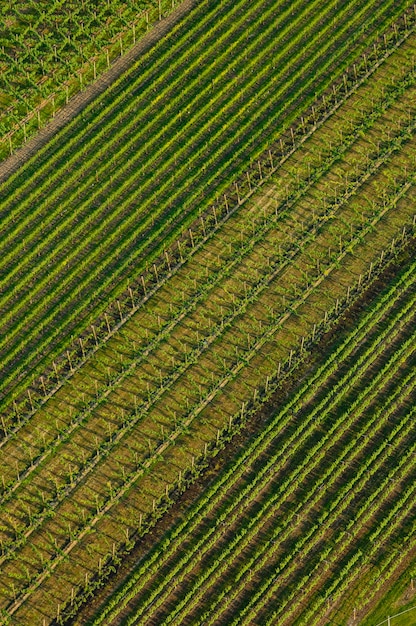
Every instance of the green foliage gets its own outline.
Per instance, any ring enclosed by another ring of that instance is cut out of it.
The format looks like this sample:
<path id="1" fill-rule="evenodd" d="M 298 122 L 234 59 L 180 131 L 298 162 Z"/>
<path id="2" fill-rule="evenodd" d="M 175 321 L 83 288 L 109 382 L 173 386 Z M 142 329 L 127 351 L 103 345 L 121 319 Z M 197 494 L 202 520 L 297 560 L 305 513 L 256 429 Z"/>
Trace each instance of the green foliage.
<path id="1" fill-rule="evenodd" d="M 166 510 L 206 463 L 258 410 L 352 302 L 386 266 L 415 230 L 415 221 L 409 197 L 415 177 L 414 118 L 406 113 L 416 74 L 404 52 L 416 17 L 396 24 L 381 38 L 376 32 L 399 15 L 397 2 L 295 2 L 199 2 L 195 9 L 4 184 L 0 209 L 3 226 L 0 303 L 4 332 L 0 341 L 3 439 L 0 443 L 3 517 L 1 564 L 16 586 L 1 602 L 16 619 L 42 605 L 45 597 L 59 598 L 56 621 L 103 582 L 103 577 Z M 385 300 L 379 300 L 286 405 L 247 451 L 246 462 L 264 465 L 240 491 L 223 521 L 237 524 L 246 502 L 255 509 L 236 531 L 226 549 L 197 578 L 193 593 L 185 591 L 168 620 L 174 621 L 198 607 L 209 585 L 222 586 L 207 613 L 215 614 L 224 600 L 244 593 L 244 577 L 253 578 L 287 541 L 290 547 L 275 577 L 299 576 L 291 554 L 311 553 L 309 569 L 302 572 L 301 583 L 307 585 L 333 553 L 339 566 L 310 605 L 310 615 L 341 594 L 368 554 L 360 543 L 349 550 L 347 530 L 322 549 L 326 528 L 333 529 L 339 511 L 354 509 L 364 528 L 373 521 L 371 505 L 407 467 L 407 452 L 392 466 L 390 447 L 408 442 L 410 420 L 399 421 L 382 437 L 407 395 L 407 376 L 400 377 L 413 351 L 408 329 L 413 314 L 412 273 L 406 273 Z M 182 581 L 193 571 L 195 554 L 217 548 L 220 523 L 163 577 L 169 583 L 175 570 Z M 274 579 L 266 576 L 240 615 L 262 623 L 261 595 L 265 605 L 275 594 Z M 253 550 L 233 588 L 223 583 L 228 557 L 247 549 Z M 396 503 L 379 532 L 406 534 L 404 500 Z M 266 543 L 256 541 L 260 527 L 267 533 L 278 505 L 286 509 Z M 354 499 L 381 470 L 386 477 L 355 506 Z M 305 531 L 291 536 L 301 504 L 306 504 Z M 340 458 L 360 460 L 360 469 L 345 478 Z M 206 506 L 222 506 L 220 490 L 200 504 L 192 525 Z M 157 585 L 152 611 L 161 611 L 168 591 Z M 245 467 L 237 461 L 227 479 L 244 482 Z M 377 405 L 379 390 L 394 388 L 383 412 Z M 295 597 L 290 584 L 281 597 L 287 608 Z M 404 75 L 395 75 L 394 59 L 400 55 Z M 348 106 L 360 89 L 359 112 Z M 276 432 L 289 437 L 275 450 Z M 312 466 L 318 477 L 307 491 Z M 376 547 L 380 538 L 374 528 L 369 535 Z M 371 42 L 373 53 L 357 56 Z M 384 348 L 401 341 L 393 355 Z M 270 485 L 272 472 L 280 473 L 278 483 Z M 176 536 L 189 532 L 185 520 Z M 333 499 L 321 500 L 330 487 Z M 267 619 L 276 618 L 268 603 Z M 368 438 L 377 442 L 369 453 Z M 403 498 L 412 496 L 404 484 Z"/>
<path id="2" fill-rule="evenodd" d="M 12 3 L 3 3 L 0 36 L 0 65 L 2 69 L 0 87 L 0 125 L 3 135 L 26 124 L 25 133 L 26 138 L 34 132 L 38 122 L 34 111 L 40 106 L 42 122 L 47 121 L 66 100 L 66 86 L 71 94 L 80 89 L 79 73 L 83 74 L 83 86 L 94 79 L 94 75 L 105 70 L 107 66 L 106 53 L 107 49 L 111 59 L 120 55 L 120 47 L 124 53 L 147 29 L 147 21 L 157 21 L 159 9 L 157 0 L 138 0 L 132 3 L 124 0 L 114 0 L 98 3 L 92 0 L 56 2 L 25 0 L 19 0 Z M 162 4 L 163 15 L 172 9 L 172 0 L 164 0 Z M 12 138 L 14 147 L 23 140 L 22 130 Z M 50 104 L 53 95 L 54 105 Z M 149 15 L 146 21 L 145 12 Z"/>

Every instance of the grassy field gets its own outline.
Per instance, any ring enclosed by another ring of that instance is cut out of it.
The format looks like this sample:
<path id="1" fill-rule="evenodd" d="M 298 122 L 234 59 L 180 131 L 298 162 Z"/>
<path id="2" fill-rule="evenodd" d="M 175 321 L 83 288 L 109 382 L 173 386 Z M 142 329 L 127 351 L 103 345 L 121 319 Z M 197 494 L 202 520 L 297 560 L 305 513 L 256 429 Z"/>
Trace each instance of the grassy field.
<path id="1" fill-rule="evenodd" d="M 403 264 L 378 296 L 285 401 L 270 412 L 266 426 L 190 510 L 132 571 L 119 592 L 92 619 L 91 623 L 302 624 L 345 623 L 375 606 L 383 589 L 395 581 L 414 547 L 414 258 L 416 150 L 416 12 L 397 2 L 216 1 L 203 0 L 120 78 L 5 181 L 1 189 L 0 332 L 1 413 L 0 468 L 0 623 L 21 625 L 65 623 L 173 504 L 216 454 L 320 348 L 322 335 L 336 326 L 403 249 Z"/>

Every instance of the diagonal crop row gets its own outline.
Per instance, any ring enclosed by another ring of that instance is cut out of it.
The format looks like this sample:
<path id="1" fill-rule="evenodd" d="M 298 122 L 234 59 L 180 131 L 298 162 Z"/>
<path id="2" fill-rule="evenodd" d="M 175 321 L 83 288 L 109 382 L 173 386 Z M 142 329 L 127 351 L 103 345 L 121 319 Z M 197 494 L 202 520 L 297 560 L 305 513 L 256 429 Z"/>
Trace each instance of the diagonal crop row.
<path id="1" fill-rule="evenodd" d="M 112 506 L 115 500 L 113 498 L 109 505 L 104 508 L 100 513 L 104 513 L 111 506 Z M 74 545 L 74 540 L 72 540 L 68 546 L 69 549 L 72 549 Z M 254 345 L 251 352 L 255 353 L 258 348 L 258 346 Z M 166 444 L 163 444 L 158 451 L 160 453 L 166 446 Z M 125 488 L 122 489 L 122 492 L 125 492 L 125 489 L 129 487 L 128 483 Z M 81 532 L 81 536 L 85 533 L 83 532 L 85 531 Z M 192 420 L 193 419 L 194 415 L 191 415 Z M 52 563 L 49 567 L 53 567 Z M 210 401 L 210 398 L 208 398 L 208 401 Z M 60 560 L 62 559 L 58 559 L 58 563 Z M 43 579 L 41 577 L 39 580 Z M 66 552 L 66 547 L 65 550 Z"/>
<path id="2" fill-rule="evenodd" d="M 184 315 L 194 309 L 198 302 L 203 299 L 210 290 L 232 272 L 233 268 L 239 264 L 247 251 L 251 250 L 254 244 L 262 239 L 265 233 L 276 221 L 273 213 L 269 222 L 263 222 L 253 238 L 248 240 L 244 246 L 236 249 L 236 254 L 233 258 L 228 260 L 227 265 L 213 277 L 209 277 L 205 285 L 199 288 L 198 297 L 185 304 L 184 308 L 179 311 L 179 315 L 171 322 L 163 325 L 160 332 L 147 347 L 142 350 L 139 357 L 135 356 L 131 361 L 124 361 L 122 371 L 117 373 L 105 383 L 104 388 L 96 390 L 98 398 L 89 403 L 88 411 L 82 410 L 79 418 L 72 414 L 69 430 L 61 430 L 59 438 L 67 438 L 77 425 L 83 424 L 87 415 L 105 400 L 113 388 L 121 383 L 136 368 L 139 363 L 148 358 L 150 351 L 155 349 L 161 341 L 165 340 L 174 326 L 183 319 Z M 299 241 L 292 241 L 290 247 L 285 249 L 285 259 L 278 259 L 277 267 L 273 262 L 260 282 L 260 287 L 263 291 L 276 275 L 276 271 L 280 271 L 292 261 L 301 247 Z M 319 224 L 324 224 L 329 218 L 333 218 L 332 206 L 328 204 L 326 210 L 326 214 L 317 217 L 311 228 L 309 226 L 303 237 L 303 246 L 308 240 L 312 241 L 318 231 Z M 256 296 L 259 292 L 257 288 L 246 295 L 242 306 L 235 308 L 232 315 L 224 317 L 220 323 L 221 330 L 232 325 L 233 321 Z M 45 454 L 33 464 L 33 458 L 28 461 L 28 466 L 19 470 L 19 482 L 26 477 L 27 470 L 33 471 L 39 466 L 39 462 L 45 458 Z M 218 335 L 214 327 L 214 334 L 204 339 L 204 348 Z M 347 197 L 354 192 L 354 188 L 349 188 Z M 383 157 L 382 153 L 377 159 L 378 165 Z M 50 454 L 53 448 L 49 448 L 46 454 Z M 190 356 L 187 361 L 198 358 Z M 340 206 L 338 197 L 336 206 Z M 369 172 L 373 166 L 369 164 Z M 364 179 L 369 174 L 365 172 Z M 139 409 L 136 405 L 135 412 Z M 199 347 L 199 355 L 202 347 Z M 2 443 L 6 443 L 7 437 Z M 358 180 L 357 185 L 362 181 Z M 55 445 L 59 444 L 58 440 Z"/>
<path id="3" fill-rule="evenodd" d="M 322 169 L 325 171 L 325 167 L 323 168 L 319 168 Z M 306 191 L 306 190 L 307 189 L 303 190 Z M 331 162 L 330 160 L 329 163 Z M 371 117 L 371 116 L 370 115 L 370 117 Z M 312 178 L 313 180 L 313 177 Z"/>
<path id="4" fill-rule="evenodd" d="M 315 447 L 309 450 L 303 462 L 304 471 L 309 474 L 311 462 L 317 463 L 327 455 L 325 444 L 333 445 L 332 435 L 336 430 L 338 438 L 342 438 L 342 433 L 348 431 L 351 427 L 351 417 L 346 420 L 344 414 L 341 420 L 331 424 L 331 428 L 325 433 L 325 437 L 319 441 Z M 204 592 L 204 586 L 197 593 L 194 585 L 188 593 L 176 607 L 174 613 L 170 613 L 168 622 L 172 621 L 176 613 L 182 609 L 189 610 L 191 605 L 196 606 L 201 599 Z M 292 476 L 288 475 L 283 482 L 279 486 L 279 496 L 281 493 L 283 498 L 289 497 L 302 477 L 297 478 L 295 483 Z M 267 522 L 269 518 L 265 514 L 265 510 L 260 509 L 255 518 L 250 519 L 250 525 L 254 537 L 261 532 L 261 526 Z M 235 545 L 240 540 L 240 536 L 234 535 L 234 540 L 227 547 L 227 551 L 222 551 L 219 563 L 223 562 L 223 569 L 229 568 L 229 551 L 234 550 Z M 365 389 L 364 393 L 355 400 L 354 404 L 349 409 L 349 413 L 354 415 L 354 409 L 359 406 L 361 411 L 365 408 L 362 405 L 363 397 L 367 396 L 369 389 Z M 326 480 L 331 475 L 331 480 L 335 480 L 336 475 L 332 466 L 328 472 L 320 476 L 320 481 Z M 150 612 L 156 610 L 158 604 L 164 601 L 162 596 L 157 604 L 152 602 L 151 610 L 146 606 L 146 615 L 150 617 Z M 212 566 L 212 571 L 216 571 L 215 577 L 220 577 L 222 574 L 222 570 L 217 570 L 218 564 L 217 560 Z M 199 550 L 198 559 L 202 556 L 204 552 L 212 546 L 211 542 L 207 542 L 202 550 Z M 208 580 L 211 584 L 210 574 L 210 570 L 206 570 L 203 574 L 201 582 Z M 372 385 L 376 393 L 382 376 L 379 375 Z M 276 509 L 269 504 L 268 508 L 270 519 L 273 519 Z M 244 542 L 248 542 L 252 540 L 252 536 L 244 532 Z M 238 588 L 234 583 L 233 588 L 233 594 L 238 594 Z M 404 350 L 402 354 L 395 356 L 395 360 L 399 360 L 406 351 Z M 303 445 L 304 437 L 298 439 L 298 445 Z M 320 414 L 319 420 L 325 419 L 326 412 Z M 233 518 L 227 518 L 227 523 L 232 524 Z M 247 507 L 249 502 L 246 497 L 244 503 Z M 284 522 L 289 524 L 291 518 L 290 517 Z M 411 345 L 411 339 L 408 343 L 407 351 Z M 267 549 L 267 545 L 259 549 L 262 550 Z M 253 495 L 257 498 L 257 489 Z M 294 452 L 292 449 L 291 455 L 293 458 Z M 170 587 L 166 589 L 170 594 Z M 241 585 L 245 584 L 243 578 Z M 250 563 L 245 565 L 250 568 Z M 349 447 L 346 453 L 350 453 Z M 268 475 L 267 480 L 272 479 Z M 261 525 L 258 525 L 261 518 Z M 278 469 L 273 466 L 273 470 Z M 221 528 L 219 533 L 223 532 Z M 175 581 L 178 582 L 177 576 Z"/>
<path id="5" fill-rule="evenodd" d="M 90 460 L 91 465 L 88 467 L 92 469 L 98 461 L 103 459 L 109 453 L 112 448 L 112 444 L 118 442 L 127 430 L 131 430 L 140 418 L 140 406 L 136 406 L 132 419 L 126 421 L 120 429 L 119 436 L 113 433 L 108 441 L 108 446 L 100 447 L 100 454 L 98 454 L 98 450 L 94 451 Z M 214 329 L 214 339 L 219 331 L 222 332 L 226 326 L 230 326 L 234 319 L 235 315 L 232 315 L 230 319 L 222 319 L 217 330 Z M 201 349 L 197 347 L 197 351 L 194 357 L 191 352 L 186 358 L 182 367 L 187 368 L 191 362 L 195 362 Z M 258 287 L 253 290 L 253 295 L 247 298 L 247 301 L 243 305 L 244 309 L 249 300 L 256 297 Z M 244 363 L 247 359 L 248 355 L 244 355 L 242 362 L 238 360 L 236 364 L 237 370 L 241 367 L 240 363 Z M 272 321 L 272 329 L 281 323 L 281 319 Z M 214 387 L 214 390 L 207 389 L 208 398 L 212 397 L 213 391 L 218 387 Z M 267 280 L 260 283 L 260 288 L 263 289 L 267 284 Z M 258 346 L 255 344 L 250 353 L 254 354 Z M 81 471 L 80 480 L 84 480 L 85 473 Z M 74 478 L 72 475 L 71 480 L 71 486 L 75 486 Z M 161 389 L 158 393 L 164 393 L 165 389 L 162 385 Z M 145 402 L 143 409 L 147 410 L 148 403 Z M 220 387 L 225 379 L 220 379 L 219 385 Z M 198 407 L 201 399 L 197 399 L 197 405 Z M 153 402 L 158 396 L 152 399 Z M 266 327 L 266 337 L 268 331 Z M 67 495 L 65 489 L 64 493 Z"/>
<path id="6" fill-rule="evenodd" d="M 317 391 L 353 352 L 363 339 L 371 335 L 383 319 L 390 315 L 401 298 L 401 294 L 411 290 L 415 279 L 414 268 L 410 267 L 398 281 L 370 309 L 360 320 L 359 325 L 352 330 L 341 344 L 329 355 L 328 359 L 302 387 L 285 407 L 271 422 L 247 450 L 245 449 L 231 469 L 221 474 L 205 495 L 199 499 L 189 515 L 177 526 L 169 534 L 153 551 L 144 564 L 139 567 L 118 594 L 96 620 L 96 625 L 108 618 L 109 624 L 117 612 L 123 608 L 146 584 L 156 570 L 161 570 L 165 563 L 183 543 L 182 535 L 191 536 L 199 524 L 210 515 L 210 511 L 214 510 L 225 496 L 233 490 L 246 472 L 247 464 L 249 458 L 253 465 L 274 438 L 274 434 L 277 424 L 282 431 L 292 414 L 296 414 L 302 404 L 310 404 Z M 399 317 L 393 318 L 393 328 L 400 318 L 400 312 Z M 227 510 L 224 510 L 224 520 L 228 517 Z M 240 491 L 242 500 L 245 496 L 245 491 Z M 256 475 L 259 479 L 263 471 L 263 466 L 260 475 Z"/>
<path id="7" fill-rule="evenodd" d="M 272 459 L 271 464 L 267 463 L 264 469 L 262 467 L 261 475 L 267 474 L 268 468 L 272 466 L 273 461 Z M 300 438 L 298 432 L 295 432 L 291 439 L 294 441 L 298 442 Z M 230 515 L 225 510 L 224 515 L 221 519 L 228 520 Z M 346 384 L 341 381 L 339 385 L 339 389 L 341 390 L 345 389 Z M 287 459 L 287 454 L 285 454 L 284 448 L 280 453 L 283 459 Z M 136 579 L 141 583 L 143 579 L 144 571 Z M 364 354 L 362 362 L 367 364 L 366 356 Z M 161 564 L 159 558 L 157 558 L 158 568 L 159 568 Z M 207 502 L 212 503 L 212 496 L 208 499 L 207 497 Z M 244 496 L 243 500 L 245 503 L 246 499 L 245 493 L 241 494 Z M 390 325 L 390 329 L 394 328 L 394 324 Z M 251 458 L 251 454 L 246 454 L 247 457 Z M 270 429 L 270 432 L 273 433 L 273 429 Z M 203 541 L 201 547 L 205 545 Z M 182 560 L 187 557 L 182 556 Z M 197 545 L 197 550 L 201 550 L 200 549 Z M 144 577 L 146 580 L 147 576 Z M 357 368 L 359 371 L 359 366 Z M 188 526 L 190 525 L 186 523 Z M 373 346 L 374 349 L 374 343 Z M 245 465 L 242 466 L 245 467 Z"/>

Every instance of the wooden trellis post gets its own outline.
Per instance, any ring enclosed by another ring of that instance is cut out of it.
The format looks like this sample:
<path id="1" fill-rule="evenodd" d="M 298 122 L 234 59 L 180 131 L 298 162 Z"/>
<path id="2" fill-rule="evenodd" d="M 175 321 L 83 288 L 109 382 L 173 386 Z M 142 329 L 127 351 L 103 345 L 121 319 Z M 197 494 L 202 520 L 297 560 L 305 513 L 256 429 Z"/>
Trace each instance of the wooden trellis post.
<path id="1" fill-rule="evenodd" d="M 92 325 L 91 326 L 93 333 L 96 345 L 98 348 L 98 341 L 95 327 L 96 326 Z"/>
<path id="2" fill-rule="evenodd" d="M 239 205 L 241 204 L 241 200 L 239 190 L 238 184 L 239 183 L 235 182 L 235 187 L 237 195 L 237 200 Z"/>
<path id="3" fill-rule="evenodd" d="M 70 371 L 72 372 L 74 371 L 73 368 L 72 364 L 69 350 L 66 351 L 68 362 L 70 367 Z"/>
<path id="4" fill-rule="evenodd" d="M 206 236 L 206 231 L 205 224 L 203 216 L 200 217 L 200 219 L 203 233 L 204 239 Z M 170 270 L 170 266 L 169 264 L 169 268 Z"/>
<path id="5" fill-rule="evenodd" d="M 180 256 L 180 259 L 182 263 L 184 262 L 184 258 L 183 258 L 181 245 L 179 239 L 177 243 Z"/>
<path id="6" fill-rule="evenodd" d="M 146 287 L 144 277 L 145 276 L 141 275 L 141 280 L 144 293 L 145 297 L 147 293 L 146 291 Z"/>
<path id="7" fill-rule="evenodd" d="M 117 298 L 117 305 L 120 317 L 120 321 L 123 321 L 123 318 L 121 308 L 120 302 Z"/>
<path id="8" fill-rule="evenodd" d="M 249 171 L 247 171 L 246 174 L 247 179 L 249 186 L 250 193 L 252 191 L 251 180 L 250 181 Z"/>
<path id="9" fill-rule="evenodd" d="M 111 330 L 108 317 L 107 313 L 104 313 L 104 315 L 107 327 L 108 332 L 110 335 Z"/>
<path id="10" fill-rule="evenodd" d="M 132 304 L 132 305 L 133 310 L 135 305 L 134 302 L 133 292 L 130 286 L 128 286 L 128 289 L 130 297 Z"/>
<path id="11" fill-rule="evenodd" d="M 261 164 L 260 160 L 258 160 L 258 167 L 259 171 L 260 179 L 263 180 L 263 175 L 262 171 Z"/>

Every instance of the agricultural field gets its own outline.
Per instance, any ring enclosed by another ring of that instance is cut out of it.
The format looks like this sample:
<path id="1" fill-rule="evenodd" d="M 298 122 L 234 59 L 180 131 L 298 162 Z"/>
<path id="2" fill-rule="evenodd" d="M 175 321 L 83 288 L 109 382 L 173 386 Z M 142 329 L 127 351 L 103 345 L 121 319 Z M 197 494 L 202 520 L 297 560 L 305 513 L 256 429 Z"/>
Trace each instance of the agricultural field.
<path id="1" fill-rule="evenodd" d="M 187 6 L 153 6 L 156 22 L 164 11 L 183 11 L 164 35 L 128 63 L 127 69 L 46 141 L 38 141 L 36 153 L 0 170 L 0 312 L 0 624 L 23 626 L 54 624 L 358 624 L 370 619 L 389 593 L 416 578 L 415 523 L 415 433 L 416 25 L 416 5 L 398 1 L 206 0 Z M 101 36 L 118 39 L 140 10 L 145 32 L 152 30 L 146 7 L 109 1 L 96 14 L 113 26 Z M 33 2 L 12 4 L 22 26 L 35 13 Z M 57 4 L 47 17 L 65 40 L 72 23 L 52 16 Z M 80 39 L 98 25 L 96 15 L 79 30 Z M 19 93 L 34 95 L 20 82 L 11 100 L 16 107 Z"/>
<path id="2" fill-rule="evenodd" d="M 134 2 L 115 0 L 97 3 L 89 1 L 68 0 L 51 2 L 46 0 L 7 0 L 1 5 L 0 45 L 0 160 L 5 158 L 23 143 L 49 120 L 67 103 L 72 96 L 84 88 L 106 70 L 113 61 L 135 45 L 150 28 L 174 9 L 176 0 L 141 0 Z"/>
<path id="3" fill-rule="evenodd" d="M 258 434 L 208 488 L 186 515 L 146 556 L 123 586 L 91 622 L 95 625 L 123 623 L 292 624 L 345 623 L 346 617 L 360 617 L 360 611 L 391 575 L 407 558 L 400 541 L 410 541 L 414 530 L 415 470 L 413 459 L 415 440 L 413 424 L 415 409 L 414 373 L 415 357 L 415 261 L 406 263 L 390 288 L 384 291 L 367 310 L 356 317 L 354 327 L 326 347 L 324 363 L 311 369 L 304 382 Z M 341 602 L 347 590 L 351 590 L 345 603 Z M 385 550 L 390 541 L 395 549 Z M 366 587 L 359 590 L 364 576 Z"/>

